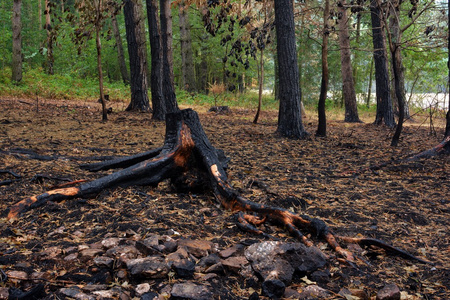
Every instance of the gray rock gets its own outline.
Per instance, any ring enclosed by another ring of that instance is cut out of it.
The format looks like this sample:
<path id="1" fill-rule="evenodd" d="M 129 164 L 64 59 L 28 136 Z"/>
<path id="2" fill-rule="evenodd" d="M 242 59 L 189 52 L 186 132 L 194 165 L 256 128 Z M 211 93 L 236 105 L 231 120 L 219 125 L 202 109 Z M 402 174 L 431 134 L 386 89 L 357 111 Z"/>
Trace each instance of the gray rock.
<path id="1" fill-rule="evenodd" d="M 104 248 L 109 249 L 118 246 L 121 239 L 114 237 L 110 237 L 112 238 L 108 238 L 102 241 L 101 243 Z"/>
<path id="2" fill-rule="evenodd" d="M 97 298 L 96 297 L 82 292 L 79 288 L 73 287 L 69 287 L 71 288 L 62 288 L 58 291 L 65 296 L 77 299 L 78 300 L 94 300 Z"/>
<path id="3" fill-rule="evenodd" d="M 310 285 L 305 288 L 300 294 L 298 298 L 303 300 L 306 299 L 323 299 L 328 298 L 332 295 L 331 294 L 330 292 L 316 285 Z"/>
<path id="4" fill-rule="evenodd" d="M 236 257 L 231 257 L 221 261 L 222 265 L 226 267 L 229 270 L 233 272 L 238 273 L 241 268 L 249 264 L 248 260 L 243 256 L 234 256 Z"/>
<path id="5" fill-rule="evenodd" d="M 204 240 L 197 240 L 183 239 L 179 239 L 177 243 L 179 248 L 181 247 L 185 247 L 189 253 L 198 258 L 205 256 L 213 252 L 215 252 L 214 245 L 212 242 Z"/>
<path id="6" fill-rule="evenodd" d="M 226 249 L 219 252 L 220 257 L 225 258 L 225 259 L 231 256 L 235 255 L 240 252 L 244 249 L 244 246 L 241 244 L 237 244 L 231 247 Z"/>
<path id="7" fill-rule="evenodd" d="M 132 276 L 136 277 L 155 278 L 162 278 L 166 277 L 169 272 L 169 268 L 166 264 L 163 258 L 158 256 L 151 257 L 141 258 L 128 260 L 126 264 Z"/>
<path id="8" fill-rule="evenodd" d="M 267 280 L 263 282 L 262 287 L 262 294 L 267 297 L 271 299 L 276 299 L 280 298 L 284 295 L 285 289 L 285 285 L 281 280 L 275 279 L 273 280 Z"/>
<path id="9" fill-rule="evenodd" d="M 175 262 L 172 265 L 172 269 L 177 273 L 178 277 L 185 278 L 191 278 L 194 274 L 195 268 L 195 264 L 189 259 L 182 259 L 182 260 Z"/>
<path id="10" fill-rule="evenodd" d="M 189 283 L 179 283 L 174 285 L 171 291 L 171 299 L 176 300 L 209 300 L 213 298 L 213 295 L 210 290 L 206 286 Z"/>
<path id="11" fill-rule="evenodd" d="M 160 237 L 154 234 L 149 236 L 145 239 L 141 241 L 137 241 L 136 243 L 136 247 L 141 253 L 145 255 L 145 256 L 158 254 L 160 252 L 159 245 L 159 241 Z"/>
<path id="12" fill-rule="evenodd" d="M 389 284 L 385 286 L 380 290 L 379 290 L 376 296 L 376 299 L 379 300 L 398 300 L 401 298 L 401 294 L 399 289 L 397 285 L 393 284 Z"/>
<path id="13" fill-rule="evenodd" d="M 0 287 L 0 299 L 8 299 L 9 297 L 9 288 L 5 287 Z"/>
<path id="14" fill-rule="evenodd" d="M 114 260 L 114 259 L 111 258 L 106 256 L 97 256 L 99 257 L 95 257 L 93 261 L 94 261 L 95 265 L 100 266 L 98 267 L 103 267 L 112 268 Z"/>
<path id="15" fill-rule="evenodd" d="M 330 272 L 326 269 L 324 270 L 319 270 L 315 271 L 308 276 L 310 280 L 320 284 L 325 284 L 329 282 L 331 277 Z"/>

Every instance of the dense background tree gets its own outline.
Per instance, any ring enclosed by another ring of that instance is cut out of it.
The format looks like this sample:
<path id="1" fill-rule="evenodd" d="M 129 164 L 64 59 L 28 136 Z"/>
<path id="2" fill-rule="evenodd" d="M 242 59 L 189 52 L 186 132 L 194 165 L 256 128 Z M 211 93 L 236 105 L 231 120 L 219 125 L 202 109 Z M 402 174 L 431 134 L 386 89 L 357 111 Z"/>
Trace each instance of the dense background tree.
<path id="1" fill-rule="evenodd" d="M 173 69 L 172 30 L 172 19 L 169 0 L 160 0 L 160 26 L 161 30 L 162 58 L 162 89 L 167 113 L 175 112 L 179 110 L 175 93 Z"/>
<path id="2" fill-rule="evenodd" d="M 13 40 L 12 45 L 12 80 L 18 82 L 22 81 L 22 40 L 21 33 L 22 29 L 21 16 L 22 0 L 14 0 L 13 6 L 12 27 L 13 36 L 12 39 Z"/>
<path id="3" fill-rule="evenodd" d="M 162 88 L 162 53 L 161 36 L 158 21 L 158 13 L 157 0 L 146 0 L 147 14 L 151 52 L 151 95 L 153 111 L 152 118 L 158 120 L 165 120 L 166 110 Z"/>
<path id="4" fill-rule="evenodd" d="M 180 88 L 184 89 L 190 92 L 196 91 L 196 87 L 194 65 L 192 46 L 190 23 L 188 14 L 189 6 L 185 4 L 185 1 L 181 1 L 179 5 L 179 21 L 180 35 L 181 73 L 181 77 Z"/>
<path id="5" fill-rule="evenodd" d="M 124 12 L 126 28 L 126 33 L 130 63 L 130 76 L 131 100 L 129 105 L 126 110 L 129 111 L 141 111 L 145 112 L 151 110 L 148 97 L 147 67 L 146 54 L 142 37 L 143 36 L 141 32 L 142 28 L 139 7 L 134 0 L 124 0 Z"/>
<path id="6" fill-rule="evenodd" d="M 348 8 L 345 0 L 339 0 L 337 3 L 338 8 L 339 42 L 341 57 L 341 70 L 343 85 L 342 83 L 342 88 L 345 107 L 345 122 L 361 122 L 358 113 L 356 97 L 351 59 L 349 28 L 349 19 L 347 13 Z"/>
<path id="7" fill-rule="evenodd" d="M 297 55 L 295 41 L 294 15 L 293 12 L 292 1 L 288 0 L 277 0 L 275 3 L 275 18 L 277 42 L 279 85 L 279 100 L 280 104 L 278 118 L 278 123 L 277 132 L 286 137 L 295 138 L 303 138 L 307 136 L 307 133 L 303 126 L 300 105 L 301 94 L 299 83 L 299 73 L 297 65 Z"/>
<path id="8" fill-rule="evenodd" d="M 328 90 L 329 75 L 328 60 L 328 42 L 330 31 L 329 21 L 330 13 L 330 0 L 324 0 L 323 25 L 322 50 L 321 48 L 322 60 L 322 76 L 320 89 L 320 93 L 318 103 L 318 128 L 316 132 L 316 136 L 326 137 L 326 115 L 325 108 Z"/>
<path id="9" fill-rule="evenodd" d="M 383 19 L 380 8 L 376 0 L 371 0 L 370 7 L 372 26 L 373 52 L 375 69 L 376 91 L 376 96 L 377 108 L 375 124 L 380 125 L 384 120 L 384 124 L 391 128 L 395 127 L 395 123 L 391 98 L 387 55 L 385 39 L 385 32 L 382 20 Z"/>

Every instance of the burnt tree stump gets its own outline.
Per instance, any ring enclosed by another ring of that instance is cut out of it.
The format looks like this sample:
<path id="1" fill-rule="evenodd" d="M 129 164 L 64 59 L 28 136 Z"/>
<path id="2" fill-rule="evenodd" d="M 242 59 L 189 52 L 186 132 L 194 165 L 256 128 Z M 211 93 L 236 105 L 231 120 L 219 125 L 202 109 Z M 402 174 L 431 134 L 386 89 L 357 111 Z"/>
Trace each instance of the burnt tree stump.
<path id="1" fill-rule="evenodd" d="M 83 183 L 76 187 L 70 187 L 51 190 L 43 194 L 27 198 L 13 205 L 9 210 L 7 219 L 16 219 L 21 212 L 43 205 L 48 201 L 59 201 L 75 198 L 86 198 L 93 197 L 105 189 L 117 187 L 125 187 L 133 185 L 156 185 L 165 179 L 182 180 L 185 173 L 190 172 L 195 176 L 204 178 L 223 208 L 237 212 L 238 226 L 254 233 L 266 235 L 255 226 L 267 220 L 284 227 L 296 238 L 309 246 L 314 244 L 300 231 L 306 231 L 316 237 L 324 240 L 340 255 L 348 262 L 353 262 L 354 258 L 351 252 L 341 247 L 336 240 L 338 238 L 347 243 L 355 243 L 365 246 L 376 246 L 384 249 L 388 252 L 425 263 L 429 262 L 414 256 L 400 249 L 391 246 L 382 241 L 369 238 L 356 238 L 335 236 L 325 222 L 319 219 L 298 215 L 282 208 L 268 206 L 250 201 L 242 197 L 228 182 L 226 171 L 227 160 L 223 152 L 213 147 L 206 136 L 196 112 L 188 109 L 166 115 L 166 133 L 164 145 L 160 148 L 132 156 L 80 166 L 84 169 L 92 171 L 105 170 L 113 168 L 125 168 L 111 174 L 89 182 Z"/>

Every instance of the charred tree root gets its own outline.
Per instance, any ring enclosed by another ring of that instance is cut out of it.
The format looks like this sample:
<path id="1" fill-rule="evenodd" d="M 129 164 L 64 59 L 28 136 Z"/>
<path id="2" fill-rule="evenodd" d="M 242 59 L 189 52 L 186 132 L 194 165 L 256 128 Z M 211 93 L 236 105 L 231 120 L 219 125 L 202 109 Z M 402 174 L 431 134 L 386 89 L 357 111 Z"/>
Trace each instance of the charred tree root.
<path id="1" fill-rule="evenodd" d="M 77 187 L 71 187 L 52 190 L 40 195 L 24 199 L 11 207 L 7 219 L 17 218 L 19 213 L 44 204 L 48 201 L 59 201 L 73 198 L 94 196 L 104 189 L 120 186 L 141 185 L 156 185 L 164 179 L 179 177 L 188 170 L 198 169 L 198 173 L 207 175 L 210 185 L 221 205 L 226 209 L 238 212 L 239 227 L 260 234 L 271 237 L 255 227 L 267 220 L 283 226 L 296 238 L 309 246 L 314 244 L 300 230 L 304 230 L 319 238 L 323 239 L 340 255 L 350 262 L 354 261 L 353 254 L 339 245 L 334 234 L 322 220 L 305 216 L 300 216 L 281 208 L 262 205 L 245 199 L 234 190 L 228 182 L 224 167 L 227 161 L 223 158 L 219 158 L 222 152 L 216 150 L 210 143 L 201 125 L 196 112 L 189 109 L 180 112 L 166 115 L 166 133 L 165 142 L 162 148 L 129 158 L 124 158 L 94 165 L 94 167 L 87 165 L 82 167 L 89 170 L 98 170 L 120 166 L 126 168 L 111 174 L 90 182 L 83 183 Z M 404 257 L 426 263 L 428 262 L 378 240 L 370 239 L 341 237 L 344 242 L 357 243 L 361 245 L 373 245 Z M 245 214 L 246 213 L 256 213 L 260 218 Z"/>
<path id="2" fill-rule="evenodd" d="M 421 152 L 415 155 L 401 159 L 399 159 L 388 161 L 375 165 L 361 169 L 351 173 L 355 176 L 363 173 L 366 171 L 376 171 L 381 169 L 389 165 L 394 164 L 405 162 L 407 163 L 416 161 L 420 159 L 427 159 L 436 156 L 446 154 L 450 154 L 450 136 L 446 136 L 443 141 L 434 147 Z"/>

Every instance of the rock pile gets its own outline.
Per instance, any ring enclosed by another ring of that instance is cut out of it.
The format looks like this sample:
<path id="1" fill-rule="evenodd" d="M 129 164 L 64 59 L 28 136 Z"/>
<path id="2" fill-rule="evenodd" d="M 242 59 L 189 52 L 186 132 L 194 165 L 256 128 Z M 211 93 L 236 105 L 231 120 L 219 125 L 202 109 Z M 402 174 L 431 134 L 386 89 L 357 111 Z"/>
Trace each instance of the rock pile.
<path id="1" fill-rule="evenodd" d="M 239 276 L 246 287 L 253 287 L 255 291 L 249 299 L 259 299 L 259 295 L 274 299 L 285 297 L 291 297 L 297 299 L 325 298 L 330 297 L 331 293 L 317 285 L 326 284 L 330 279 L 330 274 L 327 268 L 327 258 L 316 247 L 307 247 L 302 244 L 273 241 L 256 242 L 250 245 L 238 244 L 220 251 L 213 242 L 202 240 L 181 239 L 176 240 L 169 236 L 153 234 L 141 239 L 138 235 L 125 238 L 109 237 L 98 243 L 65 249 L 54 247 L 40 251 L 42 261 L 58 258 L 69 265 L 84 265 L 84 271 L 91 274 L 88 280 L 82 278 L 81 269 L 79 273 L 61 274 L 55 281 L 65 283 L 54 292 L 60 298 L 91 299 L 181 299 L 203 300 L 219 298 L 223 291 L 217 288 L 219 282 L 227 276 Z M 0 299 L 11 297 L 26 299 L 33 297 L 46 296 L 42 285 L 49 281 L 48 274 L 26 267 L 21 270 L 8 270 L 5 274 L 12 280 L 19 282 L 29 282 L 27 292 L 16 289 L 0 288 Z M 309 278 L 311 285 L 299 291 L 288 287 L 294 278 Z"/>

